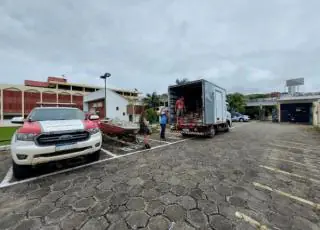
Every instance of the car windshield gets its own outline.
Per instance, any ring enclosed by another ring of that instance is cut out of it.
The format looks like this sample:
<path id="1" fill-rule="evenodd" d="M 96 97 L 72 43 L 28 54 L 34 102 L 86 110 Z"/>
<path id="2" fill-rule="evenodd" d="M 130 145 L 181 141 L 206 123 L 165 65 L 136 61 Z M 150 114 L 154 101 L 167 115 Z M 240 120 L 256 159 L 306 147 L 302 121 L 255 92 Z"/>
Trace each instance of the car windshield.
<path id="1" fill-rule="evenodd" d="M 47 109 L 36 109 L 32 111 L 28 117 L 28 120 L 32 121 L 36 121 L 55 120 L 71 120 L 78 119 L 83 120 L 85 119 L 85 115 L 81 110 L 77 109 L 69 109 L 53 108 L 49 108 Z"/>

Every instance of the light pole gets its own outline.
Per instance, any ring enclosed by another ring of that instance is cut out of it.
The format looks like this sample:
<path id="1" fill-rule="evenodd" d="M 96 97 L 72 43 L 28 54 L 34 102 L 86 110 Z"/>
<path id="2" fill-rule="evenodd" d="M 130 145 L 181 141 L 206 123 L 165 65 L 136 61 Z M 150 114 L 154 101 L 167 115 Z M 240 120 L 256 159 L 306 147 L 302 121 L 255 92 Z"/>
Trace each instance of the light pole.
<path id="1" fill-rule="evenodd" d="M 104 84 L 105 88 L 104 86 L 105 92 L 105 104 L 104 102 L 105 106 L 104 104 L 105 112 L 105 119 L 107 115 L 107 88 L 106 86 L 107 78 L 111 77 L 111 74 L 110 73 L 106 73 L 103 75 L 99 77 L 102 79 L 104 79 Z"/>

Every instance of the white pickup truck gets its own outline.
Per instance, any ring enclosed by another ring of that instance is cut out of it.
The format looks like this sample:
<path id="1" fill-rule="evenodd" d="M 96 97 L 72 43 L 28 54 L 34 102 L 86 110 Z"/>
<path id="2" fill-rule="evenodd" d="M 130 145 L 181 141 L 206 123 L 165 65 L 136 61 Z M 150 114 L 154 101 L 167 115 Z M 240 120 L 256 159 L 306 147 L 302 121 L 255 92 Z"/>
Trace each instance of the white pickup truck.
<path id="1" fill-rule="evenodd" d="M 11 152 L 13 163 L 13 173 L 16 178 L 23 178 L 30 174 L 31 167 L 36 165 L 51 162 L 82 156 L 88 156 L 90 160 L 94 161 L 99 159 L 102 142 L 102 136 L 96 120 L 100 118 L 96 115 L 92 115 L 87 119 L 82 111 L 76 108 L 58 107 L 44 107 L 33 109 L 25 121 L 23 118 L 18 119 L 14 119 L 10 122 L 22 125 L 13 136 L 11 142 Z"/>

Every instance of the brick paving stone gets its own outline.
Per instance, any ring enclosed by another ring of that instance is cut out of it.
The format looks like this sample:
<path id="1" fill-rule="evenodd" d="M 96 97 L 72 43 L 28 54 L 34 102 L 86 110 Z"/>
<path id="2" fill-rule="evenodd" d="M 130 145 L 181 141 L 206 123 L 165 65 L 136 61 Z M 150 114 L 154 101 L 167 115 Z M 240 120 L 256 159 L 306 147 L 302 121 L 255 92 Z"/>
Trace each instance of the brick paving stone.
<path id="1" fill-rule="evenodd" d="M 214 216 L 210 216 L 210 226 L 215 229 L 225 230 L 229 230 L 233 228 L 233 226 L 231 222 L 230 224 L 230 220 L 226 219 L 224 216 L 218 215 L 212 215 Z"/>
<path id="2" fill-rule="evenodd" d="M 44 203 L 40 204 L 41 205 L 35 207 L 29 211 L 29 217 L 44 217 L 50 213 L 54 208 L 54 204 L 52 203 Z"/>
<path id="3" fill-rule="evenodd" d="M 108 228 L 109 224 L 105 218 L 103 217 L 97 217 L 89 220 L 85 223 L 81 229 L 82 230 L 104 230 Z"/>
<path id="4" fill-rule="evenodd" d="M 83 199 L 78 200 L 73 204 L 72 205 L 73 209 L 76 211 L 84 211 L 95 206 L 96 205 L 96 201 L 92 198 L 85 198 Z"/>
<path id="5" fill-rule="evenodd" d="M 194 230 L 196 229 L 185 222 L 176 222 L 178 223 L 174 223 L 173 228 L 175 230 Z"/>
<path id="6" fill-rule="evenodd" d="M 72 213 L 71 209 L 69 208 L 58 208 L 54 210 L 47 215 L 46 214 L 45 220 L 46 224 L 57 224 L 61 222 L 61 220 L 65 218 Z"/>
<path id="7" fill-rule="evenodd" d="M 44 202 L 55 202 L 63 196 L 65 194 L 62 192 L 52 192 L 42 198 L 41 201 Z"/>
<path id="8" fill-rule="evenodd" d="M 164 210 L 164 206 L 165 207 L 163 203 L 160 202 L 162 201 L 156 200 L 152 200 L 147 203 L 147 208 L 146 210 L 149 215 L 153 216 L 161 214 L 163 214 Z"/>
<path id="9" fill-rule="evenodd" d="M 148 224 L 148 228 L 146 229 L 155 230 L 160 230 L 169 229 L 169 227 L 170 223 L 168 219 L 163 216 L 154 216 L 156 217 L 151 217 Z"/>
<path id="10" fill-rule="evenodd" d="M 208 215 L 217 214 L 218 212 L 218 208 L 216 203 L 212 201 L 206 200 L 198 200 L 198 208 L 204 212 L 204 213 Z"/>
<path id="11" fill-rule="evenodd" d="M 208 220 L 206 215 L 200 211 L 198 210 L 189 210 L 187 213 L 187 218 L 188 222 L 192 224 L 193 226 L 197 228 L 201 228 L 203 229 L 207 227 L 208 225 Z"/>
<path id="12" fill-rule="evenodd" d="M 143 211 L 135 211 L 137 212 L 132 212 L 126 219 L 126 221 L 130 227 L 134 229 L 139 228 L 146 227 L 148 221 L 150 216 L 148 215 Z"/>
<path id="13" fill-rule="evenodd" d="M 123 230 L 127 230 L 129 229 L 125 221 L 124 220 L 120 220 L 114 223 L 112 223 L 108 229 L 109 230 L 121 230 L 119 229 Z"/>
<path id="14" fill-rule="evenodd" d="M 178 205 L 170 205 L 165 208 L 165 210 L 164 215 L 170 219 L 172 221 L 177 222 L 183 220 L 186 214 L 185 210 L 180 206 Z"/>
<path id="15" fill-rule="evenodd" d="M 62 220 L 60 225 L 63 230 L 76 229 L 80 228 L 85 222 L 88 217 L 87 218 L 87 214 L 83 213 L 73 213 L 73 214 Z"/>
<path id="16" fill-rule="evenodd" d="M 145 202 L 143 198 L 137 197 L 135 198 L 130 198 L 127 203 L 126 206 L 129 210 L 134 210 L 138 211 L 140 210 L 144 210 L 145 206 Z"/>
<path id="17" fill-rule="evenodd" d="M 41 230 L 60 230 L 60 227 L 58 226 L 52 225 L 48 225 L 50 226 L 41 226 Z"/>
<path id="18" fill-rule="evenodd" d="M 126 193 L 114 193 L 110 199 L 112 205 L 125 205 L 128 200 L 128 194 Z"/>
<path id="19" fill-rule="evenodd" d="M 179 199 L 179 197 L 176 197 L 178 196 L 171 194 L 173 193 L 166 193 L 166 194 L 162 196 L 159 198 L 163 203 L 167 205 L 176 203 Z"/>
<path id="20" fill-rule="evenodd" d="M 184 209 L 188 210 L 193 209 L 197 207 L 197 203 L 196 202 L 192 197 L 188 196 L 182 196 L 184 197 L 180 197 L 177 203 L 181 204 Z"/>
<path id="21" fill-rule="evenodd" d="M 23 230 L 30 229 L 35 230 L 39 229 L 40 230 L 41 228 L 41 220 L 39 219 L 26 219 L 28 220 L 24 220 L 19 223 L 15 229 L 16 230 Z"/>
<path id="22" fill-rule="evenodd" d="M 0 224 L 1 228 L 6 229 L 14 226 L 18 224 L 24 217 L 24 215 L 22 214 L 13 214 L 5 216 L 1 218 L 0 219 Z"/>

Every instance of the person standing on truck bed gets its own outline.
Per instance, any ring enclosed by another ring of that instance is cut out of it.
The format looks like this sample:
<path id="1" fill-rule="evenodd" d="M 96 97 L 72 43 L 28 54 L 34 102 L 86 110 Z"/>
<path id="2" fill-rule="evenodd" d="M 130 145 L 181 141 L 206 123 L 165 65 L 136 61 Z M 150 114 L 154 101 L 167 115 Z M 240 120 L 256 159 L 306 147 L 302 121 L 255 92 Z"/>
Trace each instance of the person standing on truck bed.
<path id="1" fill-rule="evenodd" d="M 182 117 L 184 114 L 185 106 L 184 102 L 184 98 L 182 95 L 176 102 L 175 108 L 176 114 L 176 127 L 178 124 L 179 117 Z"/>
<path id="2" fill-rule="evenodd" d="M 175 108 L 177 117 L 183 116 L 185 108 L 184 99 L 183 95 L 181 98 L 180 96 L 180 100 L 179 98 L 176 102 Z"/>

